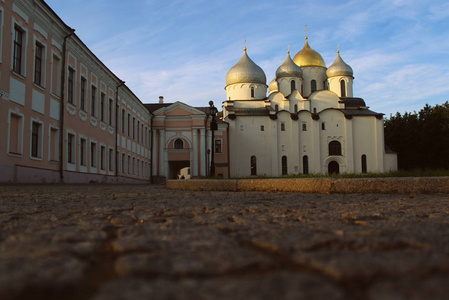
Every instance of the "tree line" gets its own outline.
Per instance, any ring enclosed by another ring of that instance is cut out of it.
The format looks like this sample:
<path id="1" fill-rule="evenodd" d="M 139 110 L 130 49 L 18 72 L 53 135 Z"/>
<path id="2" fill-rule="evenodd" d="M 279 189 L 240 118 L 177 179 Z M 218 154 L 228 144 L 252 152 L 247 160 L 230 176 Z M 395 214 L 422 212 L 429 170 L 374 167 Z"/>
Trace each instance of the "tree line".
<path id="1" fill-rule="evenodd" d="M 385 121 L 385 142 L 387 146 L 398 154 L 398 165 L 399 169 L 407 170 L 414 169 L 449 169 L 449 102 L 447 101 L 441 105 L 430 106 L 427 104 L 418 112 L 400 114 L 399 112 Z"/>

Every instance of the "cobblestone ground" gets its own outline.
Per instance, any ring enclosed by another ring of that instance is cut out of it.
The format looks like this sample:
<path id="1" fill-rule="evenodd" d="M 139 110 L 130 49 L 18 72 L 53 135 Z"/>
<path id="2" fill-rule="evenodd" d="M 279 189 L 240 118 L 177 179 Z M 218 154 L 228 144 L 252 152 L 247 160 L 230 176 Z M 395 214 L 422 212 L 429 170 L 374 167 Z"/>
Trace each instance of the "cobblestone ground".
<path id="1" fill-rule="evenodd" d="M 166 190 L 163 186 L 60 185 L 23 186 L 0 185 L 0 299 L 254 299 L 449 299 L 449 195 L 360 195 L 239 192 L 207 192 Z"/>

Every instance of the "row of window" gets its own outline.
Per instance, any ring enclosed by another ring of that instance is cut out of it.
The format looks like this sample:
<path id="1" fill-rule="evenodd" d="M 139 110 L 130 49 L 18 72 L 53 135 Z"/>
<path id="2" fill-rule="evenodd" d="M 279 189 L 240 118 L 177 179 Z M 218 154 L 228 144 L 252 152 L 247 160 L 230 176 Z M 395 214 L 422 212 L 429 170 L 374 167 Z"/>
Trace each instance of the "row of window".
<path id="1" fill-rule="evenodd" d="M 138 120 L 123 108 L 121 111 L 121 132 L 129 137 L 146 146 L 150 148 L 150 132 L 145 124 L 139 120 Z M 117 130 L 119 130 L 118 121 L 116 124 Z"/>
<path id="2" fill-rule="evenodd" d="M 220 139 L 215 139 L 214 142 L 214 153 L 222 153 L 222 140 Z M 174 141 L 174 149 L 184 149 L 184 141 L 181 139 L 179 138 Z"/>
<path id="3" fill-rule="evenodd" d="M 257 175 L 257 160 L 256 156 L 251 156 L 250 161 L 250 167 L 252 177 Z M 288 175 L 288 171 L 287 156 L 283 155 L 281 159 L 281 167 L 282 175 Z M 309 174 L 309 162 L 308 157 L 309 156 L 305 155 L 302 158 L 303 174 Z M 367 173 L 367 157 L 365 154 L 361 156 L 361 163 L 362 173 Z M 332 170 L 336 169 L 332 167 L 330 163 L 330 169 L 329 173 L 331 173 L 331 169 Z M 336 164 L 338 169 L 338 163 L 334 162 Z"/>
<path id="4" fill-rule="evenodd" d="M 308 124 L 304 123 L 302 125 L 302 131 L 307 131 L 307 125 Z M 286 131 L 285 123 L 281 123 L 281 131 Z M 321 128 L 322 130 L 326 130 L 326 127 L 325 122 L 322 122 L 321 124 Z M 261 131 L 264 131 L 265 129 L 264 125 L 261 125 L 260 128 Z M 243 131 L 242 129 L 241 131 Z"/>

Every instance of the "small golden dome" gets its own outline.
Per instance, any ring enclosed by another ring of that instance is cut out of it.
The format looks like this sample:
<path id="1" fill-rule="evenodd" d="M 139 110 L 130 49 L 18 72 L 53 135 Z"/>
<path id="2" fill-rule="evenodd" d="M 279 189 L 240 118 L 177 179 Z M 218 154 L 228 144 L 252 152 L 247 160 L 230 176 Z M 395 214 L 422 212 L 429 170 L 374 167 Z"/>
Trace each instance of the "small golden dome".
<path id="1" fill-rule="evenodd" d="M 293 60 L 297 65 L 301 67 L 314 66 L 326 67 L 325 61 L 319 53 L 312 49 L 310 47 L 308 43 L 308 38 L 306 37 L 305 45 L 304 45 L 303 49 L 298 52 L 294 57 Z"/>
<path id="2" fill-rule="evenodd" d="M 291 77 L 298 77 L 302 78 L 303 74 L 302 70 L 298 65 L 294 63 L 290 56 L 289 50 L 286 58 L 282 65 L 277 68 L 276 73 L 276 78 Z"/>
<path id="3" fill-rule="evenodd" d="M 266 84 L 266 76 L 263 70 L 249 58 L 246 52 L 246 47 L 244 53 L 242 57 L 235 66 L 232 67 L 228 72 L 226 78 L 226 82 L 227 86 L 232 84 L 239 83 L 255 83 Z"/>
<path id="4" fill-rule="evenodd" d="M 351 67 L 343 61 L 343 60 L 340 56 L 339 51 L 337 51 L 337 56 L 335 60 L 331 66 L 327 69 L 326 74 L 328 78 L 335 76 L 348 76 L 353 77 L 353 71 Z"/>
<path id="5" fill-rule="evenodd" d="M 278 91 L 278 84 L 276 80 L 276 78 L 272 80 L 269 84 L 269 93 L 276 92 Z"/>

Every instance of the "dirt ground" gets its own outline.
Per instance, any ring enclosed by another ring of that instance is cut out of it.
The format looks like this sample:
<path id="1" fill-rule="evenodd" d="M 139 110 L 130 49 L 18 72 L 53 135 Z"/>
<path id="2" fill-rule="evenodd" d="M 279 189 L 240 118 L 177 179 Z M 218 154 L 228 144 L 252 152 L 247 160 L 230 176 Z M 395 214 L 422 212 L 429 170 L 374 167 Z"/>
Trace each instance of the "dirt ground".
<path id="1" fill-rule="evenodd" d="M 417 299 L 449 299 L 449 194 L 420 195 L 400 194 L 320 194 L 241 192 L 208 192 L 168 190 L 164 186 L 104 185 L 1 185 L 0 193 L 0 299 L 203 299 L 380 299 L 384 300 Z"/>

